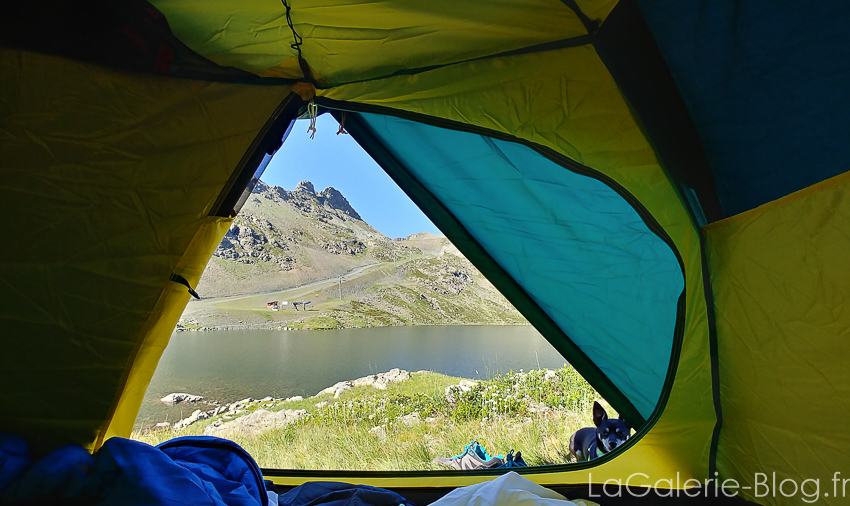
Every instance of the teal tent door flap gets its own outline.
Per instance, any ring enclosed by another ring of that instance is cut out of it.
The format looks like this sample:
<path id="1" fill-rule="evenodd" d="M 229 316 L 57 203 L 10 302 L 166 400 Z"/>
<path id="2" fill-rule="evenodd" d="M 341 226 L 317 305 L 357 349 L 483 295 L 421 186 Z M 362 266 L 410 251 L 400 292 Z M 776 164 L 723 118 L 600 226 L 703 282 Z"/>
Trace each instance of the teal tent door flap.
<path id="1" fill-rule="evenodd" d="M 681 266 L 672 248 L 651 229 L 631 204 L 602 181 L 571 171 L 525 145 L 474 133 L 442 128 L 396 117 L 367 113 L 357 115 L 381 144 L 464 225 L 476 242 L 497 262 L 634 406 L 644 420 L 650 417 L 659 401 L 668 373 L 684 282 Z M 567 348 L 563 342 L 551 343 L 562 352 Z"/>

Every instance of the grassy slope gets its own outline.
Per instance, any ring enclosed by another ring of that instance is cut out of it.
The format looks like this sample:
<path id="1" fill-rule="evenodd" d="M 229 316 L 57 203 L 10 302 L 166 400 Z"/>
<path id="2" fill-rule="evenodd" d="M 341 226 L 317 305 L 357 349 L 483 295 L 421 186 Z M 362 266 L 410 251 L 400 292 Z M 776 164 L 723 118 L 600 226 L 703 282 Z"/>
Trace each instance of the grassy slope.
<path id="1" fill-rule="evenodd" d="M 238 297 L 212 302 L 204 301 L 191 303 L 184 314 L 184 324 L 191 319 L 193 325 L 210 327 L 237 326 L 259 328 L 332 329 L 403 325 L 488 324 L 526 324 L 525 320 L 466 259 L 449 254 L 438 257 L 415 258 L 411 261 L 399 262 L 395 268 L 391 262 L 370 267 L 354 278 L 346 277 L 342 284 L 342 300 L 339 299 L 339 285 L 333 280 L 322 285 L 259 295 Z M 290 305 L 279 311 L 270 311 L 265 307 L 268 300 L 311 300 L 308 311 L 295 311 Z"/>
<path id="2" fill-rule="evenodd" d="M 449 404 L 444 395 L 446 386 L 458 383 L 459 379 L 428 372 L 413 373 L 408 381 L 390 384 L 385 392 L 364 386 L 346 391 L 336 400 L 329 394 L 292 402 L 279 402 L 264 409 L 307 409 L 311 416 L 281 429 L 273 429 L 259 435 L 233 438 L 254 457 L 262 467 L 288 469 L 420 470 L 446 468 L 432 462 L 437 456 L 450 457 L 459 453 L 471 440 L 476 440 L 492 454 L 505 454 L 512 449 L 519 450 L 530 466 L 569 462 L 567 447 L 570 434 L 579 428 L 590 424 L 592 403 L 598 396 L 572 368 L 566 367 L 547 379 L 544 371 L 514 372 L 480 383 L 470 392 L 458 395 L 458 403 Z M 182 435 L 201 434 L 214 418 L 193 424 L 183 431 L 166 430 L 134 433 L 134 438 L 154 444 Z M 419 415 L 419 423 L 406 424 L 403 417 L 415 412 Z M 260 407 L 259 402 L 243 414 Z M 603 403 L 611 416 L 617 415 Z M 321 401 L 329 403 L 320 407 L 315 406 Z"/>
<path id="3" fill-rule="evenodd" d="M 247 256 L 242 236 L 225 239 L 236 246 L 242 255 L 239 261 L 213 256 L 198 285 L 198 291 L 205 299 L 188 305 L 179 329 L 194 330 L 209 328 L 262 328 L 331 329 L 397 325 L 453 324 L 525 324 L 525 320 L 459 252 L 445 237 L 426 233 L 414 234 L 402 241 L 390 240 L 365 223 L 341 211 L 320 205 L 314 194 L 299 192 L 290 200 L 282 200 L 276 189 L 265 189 L 250 196 L 235 222 L 240 231 L 250 230 L 266 238 L 251 245 L 253 253 L 270 253 L 274 261 Z M 295 312 L 291 305 L 278 312 L 268 310 L 265 303 L 273 300 L 312 300 L 307 312 Z M 343 251 L 336 246 L 353 242 L 359 245 L 356 250 Z M 335 277 L 344 274 L 341 299 Z M 377 264 L 360 273 L 364 266 Z"/>
<path id="4" fill-rule="evenodd" d="M 284 203 L 277 203 L 255 194 L 248 199 L 236 220 L 236 224 L 246 224 L 270 237 L 284 237 L 281 242 L 288 250 L 280 250 L 269 246 L 269 250 L 295 259 L 290 270 L 284 270 L 277 264 L 266 262 L 247 264 L 216 257 L 212 258 L 199 283 L 198 292 L 209 297 L 228 295 L 257 293 L 290 288 L 339 275 L 357 267 L 376 262 L 372 256 L 365 253 L 353 255 L 330 253 L 319 246 L 324 243 L 352 239 L 359 239 L 377 246 L 390 241 L 362 221 L 329 215 L 325 224 L 299 212 Z M 274 229 L 264 227 L 266 223 L 274 224 Z"/>

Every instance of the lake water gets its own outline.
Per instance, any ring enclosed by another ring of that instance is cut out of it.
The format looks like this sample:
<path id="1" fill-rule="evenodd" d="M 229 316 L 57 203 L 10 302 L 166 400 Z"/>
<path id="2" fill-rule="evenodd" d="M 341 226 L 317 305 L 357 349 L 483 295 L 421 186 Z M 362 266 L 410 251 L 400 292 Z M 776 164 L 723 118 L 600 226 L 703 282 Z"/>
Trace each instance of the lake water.
<path id="1" fill-rule="evenodd" d="M 510 370 L 562 367 L 566 362 L 532 326 L 409 326 L 327 331 L 289 331 L 267 330 L 187 332 L 175 333 L 165 351 L 144 398 L 136 425 L 147 426 L 166 420 L 173 422 L 190 414 L 195 409 L 209 409 L 205 404 L 166 406 L 158 400 L 172 392 L 185 392 L 226 403 L 250 397 L 257 398 L 268 396 L 283 398 L 298 395 L 309 397 L 338 382 L 399 368 L 411 371 L 425 370 L 472 379 L 487 379 Z"/>

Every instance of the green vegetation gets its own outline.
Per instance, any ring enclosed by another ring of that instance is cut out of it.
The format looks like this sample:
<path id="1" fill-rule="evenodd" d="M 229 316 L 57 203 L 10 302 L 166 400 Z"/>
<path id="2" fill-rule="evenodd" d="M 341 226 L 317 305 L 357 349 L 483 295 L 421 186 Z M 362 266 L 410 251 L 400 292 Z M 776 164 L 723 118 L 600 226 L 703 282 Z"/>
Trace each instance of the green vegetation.
<path id="1" fill-rule="evenodd" d="M 270 404 L 258 402 L 245 406 L 242 416 L 261 408 L 273 411 L 288 409 L 306 409 L 310 414 L 284 427 L 234 439 L 254 457 L 262 467 L 290 469 L 417 470 L 446 469 L 432 461 L 436 456 L 450 457 L 459 453 L 467 443 L 476 439 L 492 454 L 505 454 L 512 449 L 519 450 L 530 466 L 570 462 L 567 450 L 570 433 L 591 423 L 591 405 L 598 397 L 591 387 L 569 366 L 555 371 L 539 370 L 513 372 L 476 383 L 466 391 L 457 386 L 446 388 L 460 383 L 461 379 L 428 372 L 413 373 L 408 381 L 390 383 L 385 391 L 369 387 L 358 387 L 342 392 L 337 399 L 330 393 L 306 399 Z M 170 429 L 135 432 L 133 438 L 154 444 L 182 435 L 201 434 L 217 417 L 195 423 L 181 432 Z"/>
<path id="2" fill-rule="evenodd" d="M 445 237 L 426 233 L 414 234 L 402 240 L 392 240 L 365 223 L 340 195 L 329 200 L 330 193 L 317 193 L 308 185 L 301 185 L 291 192 L 260 183 L 239 214 L 198 282 L 197 290 L 204 299 L 188 305 L 183 315 L 184 320 L 194 320 L 198 326 L 181 325 L 180 330 L 249 329 L 295 328 L 320 330 L 402 325 L 527 324 L 526 320 L 508 302 Z M 272 313 L 265 304 L 274 300 L 288 301 L 311 300 L 308 311 L 297 311 L 289 304 Z"/>

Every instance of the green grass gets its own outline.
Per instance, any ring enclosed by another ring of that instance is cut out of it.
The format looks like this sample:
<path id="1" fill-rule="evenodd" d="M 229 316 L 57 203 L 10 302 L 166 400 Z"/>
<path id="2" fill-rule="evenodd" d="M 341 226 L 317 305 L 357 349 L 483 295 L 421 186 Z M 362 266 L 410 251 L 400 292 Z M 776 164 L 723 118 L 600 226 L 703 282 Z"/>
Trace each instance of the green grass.
<path id="1" fill-rule="evenodd" d="M 470 391 L 454 393 L 455 402 L 449 402 L 445 396 L 446 387 L 458 383 L 459 379 L 428 372 L 413 373 L 408 381 L 389 384 L 385 391 L 362 386 L 343 392 L 337 400 L 328 394 L 291 402 L 280 402 L 268 410 L 305 409 L 311 414 L 287 426 L 252 436 L 235 438 L 263 467 L 287 469 L 416 470 L 444 469 L 431 461 L 438 456 L 449 457 L 457 454 L 473 440 L 477 440 L 491 454 L 505 454 L 512 449 L 521 451 L 528 465 L 542 465 L 569 462 L 567 447 L 570 434 L 579 428 L 590 424 L 592 403 L 599 397 L 585 381 L 569 366 L 547 374 L 546 371 L 512 372 L 476 384 Z M 133 438 L 155 444 L 180 435 L 200 434 L 214 420 L 204 420 L 179 432 L 172 429 L 134 432 Z M 243 415 L 259 408 L 261 404 L 248 405 Z M 610 417 L 617 415 L 605 404 Z M 413 414 L 418 415 L 418 422 L 410 421 Z"/>
<path id="2" fill-rule="evenodd" d="M 321 315 L 319 316 L 312 316 L 307 318 L 302 324 L 302 328 L 306 329 L 327 330 L 340 329 L 345 327 L 337 320 L 328 316 Z"/>

